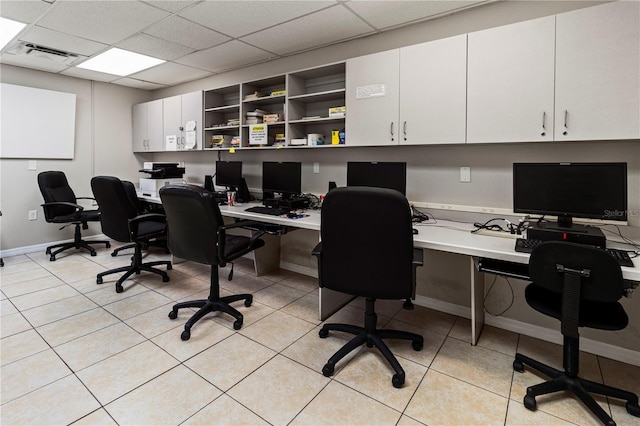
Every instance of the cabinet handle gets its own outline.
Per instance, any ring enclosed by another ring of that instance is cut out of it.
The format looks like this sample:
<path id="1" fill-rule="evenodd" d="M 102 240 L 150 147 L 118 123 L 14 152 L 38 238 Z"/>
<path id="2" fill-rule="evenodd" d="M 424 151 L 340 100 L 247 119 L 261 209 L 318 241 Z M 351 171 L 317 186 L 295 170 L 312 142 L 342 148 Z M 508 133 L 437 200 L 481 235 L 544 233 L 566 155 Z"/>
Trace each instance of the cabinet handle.
<path id="1" fill-rule="evenodd" d="M 390 128 L 391 140 L 392 141 L 394 141 L 394 122 L 391 122 Z"/>
<path id="2" fill-rule="evenodd" d="M 542 129 L 541 136 L 545 136 L 546 134 L 546 113 L 547 112 L 543 111 L 542 118 Z"/>
<path id="3" fill-rule="evenodd" d="M 404 141 L 408 140 L 407 139 L 407 123 L 405 120 L 403 123 L 403 127 Z"/>
<path id="4" fill-rule="evenodd" d="M 565 110 L 564 113 L 564 128 L 563 135 L 567 135 L 568 133 L 568 110 Z"/>

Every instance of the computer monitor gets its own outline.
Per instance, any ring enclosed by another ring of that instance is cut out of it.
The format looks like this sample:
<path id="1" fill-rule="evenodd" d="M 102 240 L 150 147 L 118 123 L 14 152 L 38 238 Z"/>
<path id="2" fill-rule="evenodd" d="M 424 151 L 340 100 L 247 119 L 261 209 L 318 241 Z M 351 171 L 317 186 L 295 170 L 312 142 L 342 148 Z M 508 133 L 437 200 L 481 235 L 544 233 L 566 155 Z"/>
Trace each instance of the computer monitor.
<path id="1" fill-rule="evenodd" d="M 519 213 L 558 216 L 558 226 L 571 227 L 573 217 L 582 218 L 621 221 L 627 221 L 627 163 L 513 163 L 513 211 Z"/>
<path id="2" fill-rule="evenodd" d="M 301 193 L 301 162 L 263 162 L 262 187 L 264 193 L 277 193 L 281 194 L 283 198 L 287 199 L 293 196 Z"/>
<path id="3" fill-rule="evenodd" d="M 216 173 L 215 177 L 216 185 L 225 187 L 231 190 L 237 190 L 241 186 L 242 170 L 242 161 L 216 161 Z"/>
<path id="4" fill-rule="evenodd" d="M 363 186 L 387 188 L 394 189 L 406 195 L 406 162 L 347 162 L 347 186 Z"/>

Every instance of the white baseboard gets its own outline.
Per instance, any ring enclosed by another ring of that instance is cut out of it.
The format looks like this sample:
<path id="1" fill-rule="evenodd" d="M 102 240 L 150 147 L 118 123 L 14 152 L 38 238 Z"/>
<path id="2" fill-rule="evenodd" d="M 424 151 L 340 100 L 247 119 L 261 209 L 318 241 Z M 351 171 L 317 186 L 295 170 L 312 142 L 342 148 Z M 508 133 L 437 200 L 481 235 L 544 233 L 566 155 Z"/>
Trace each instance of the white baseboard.
<path id="1" fill-rule="evenodd" d="M 67 240 L 63 240 L 44 243 L 28 246 L 19 247 L 11 249 L 1 250 L 0 253 L 0 257 L 8 257 L 43 251 L 41 252 L 45 252 L 48 247 L 53 245 L 66 243 L 75 241 L 72 238 Z M 84 240 L 109 240 L 109 238 L 103 234 L 96 234 L 98 235 L 84 236 L 83 237 Z"/>
<path id="2" fill-rule="evenodd" d="M 487 325 L 561 345 L 563 340 L 562 335 L 559 330 L 555 330 L 504 317 L 496 317 L 485 313 L 485 325 Z M 580 337 L 580 350 L 596 355 L 633 365 L 640 366 L 640 352 L 597 341 L 592 339 Z M 421 306 L 469 319 L 470 317 L 470 308 L 422 296 L 416 296 L 415 304 Z"/>

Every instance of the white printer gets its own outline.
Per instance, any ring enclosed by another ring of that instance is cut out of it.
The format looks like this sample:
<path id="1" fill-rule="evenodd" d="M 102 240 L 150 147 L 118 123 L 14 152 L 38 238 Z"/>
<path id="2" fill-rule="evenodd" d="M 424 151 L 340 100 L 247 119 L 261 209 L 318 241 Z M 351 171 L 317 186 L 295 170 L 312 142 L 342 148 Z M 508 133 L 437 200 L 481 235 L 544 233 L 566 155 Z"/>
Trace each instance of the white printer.
<path id="1" fill-rule="evenodd" d="M 185 167 L 178 167 L 178 163 L 145 162 L 143 165 L 144 168 L 139 172 L 150 173 L 150 178 L 140 178 L 139 189 L 143 196 L 158 197 L 160 188 L 170 184 L 184 184 L 183 176 L 185 172 Z"/>

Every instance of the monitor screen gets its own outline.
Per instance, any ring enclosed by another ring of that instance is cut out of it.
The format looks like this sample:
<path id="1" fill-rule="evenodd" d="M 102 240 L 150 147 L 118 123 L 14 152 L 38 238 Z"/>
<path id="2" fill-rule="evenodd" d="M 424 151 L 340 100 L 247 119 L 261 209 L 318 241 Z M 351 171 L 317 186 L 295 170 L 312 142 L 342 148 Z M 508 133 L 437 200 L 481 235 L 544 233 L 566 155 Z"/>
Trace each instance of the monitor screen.
<path id="1" fill-rule="evenodd" d="M 570 226 L 572 217 L 623 221 L 627 221 L 627 163 L 513 163 L 513 210 L 517 213 L 523 213 L 558 216 L 559 225 Z"/>
<path id="2" fill-rule="evenodd" d="M 237 189 L 240 185 L 242 174 L 242 161 L 216 161 L 216 185 Z"/>
<path id="3" fill-rule="evenodd" d="M 262 186 L 263 192 L 273 192 L 282 194 L 283 197 L 288 197 L 292 195 L 297 195 L 301 193 L 301 162 L 263 162 Z"/>
<path id="4" fill-rule="evenodd" d="M 347 186 L 363 186 L 387 188 L 394 189 L 406 195 L 406 162 L 347 162 Z"/>

